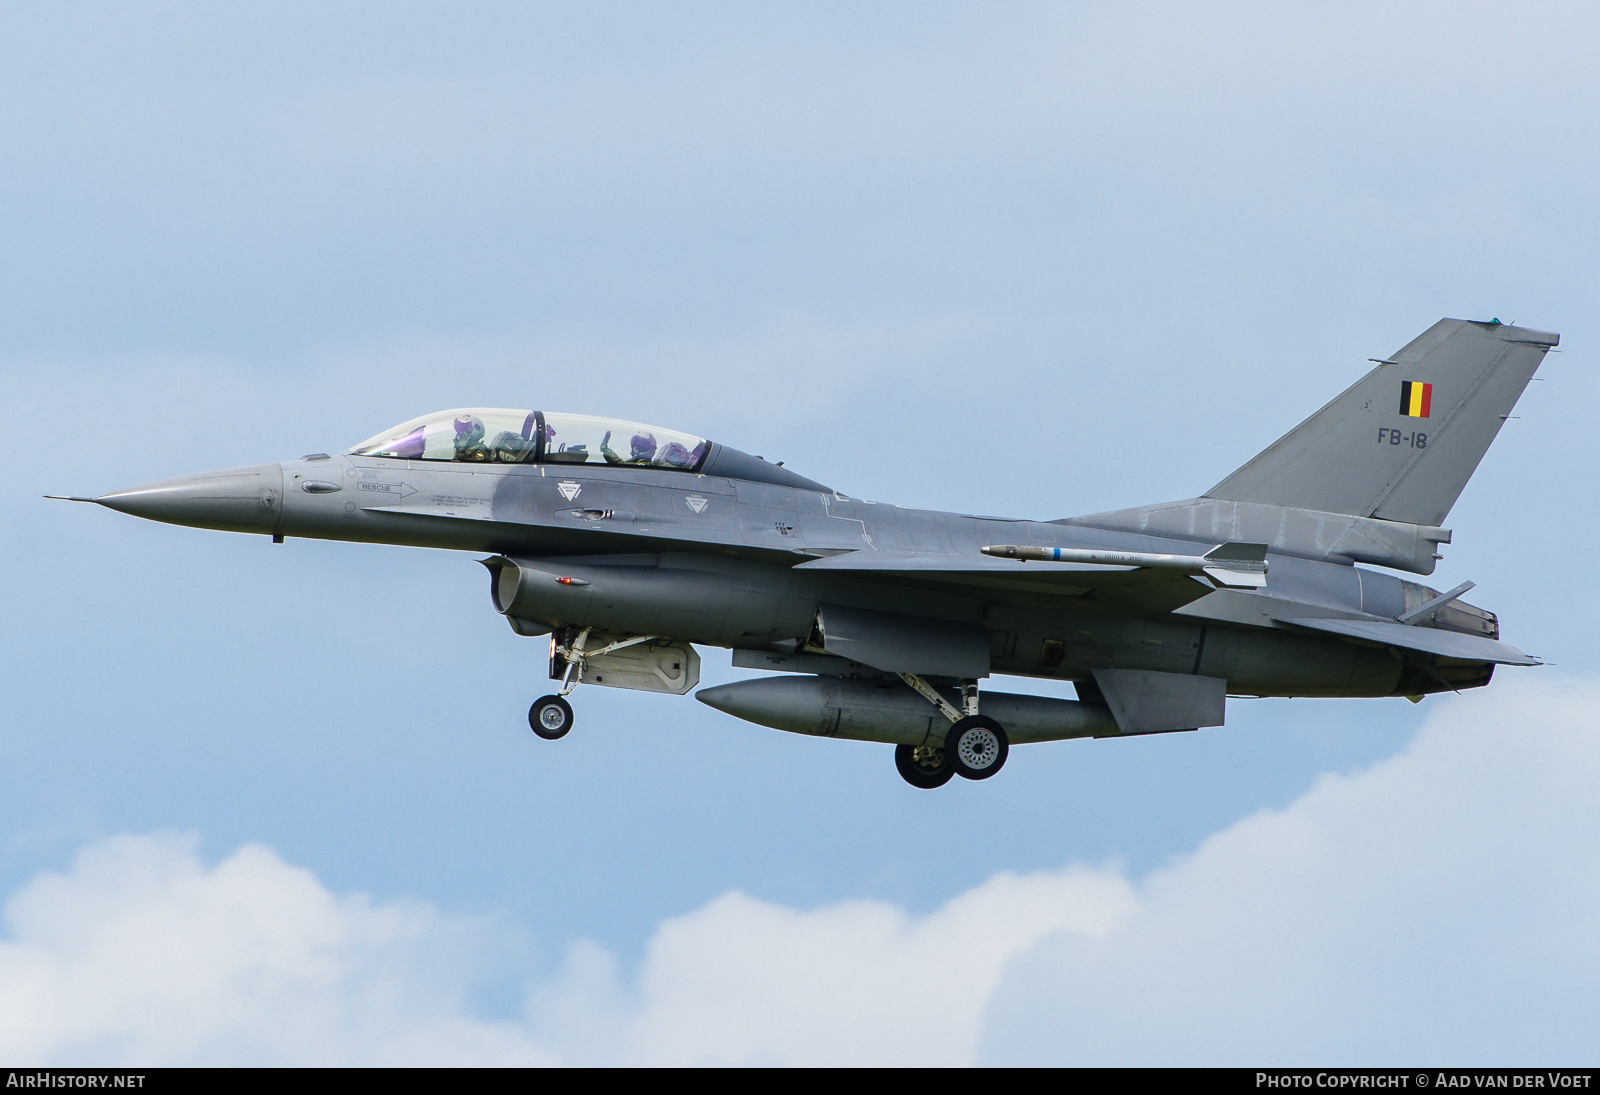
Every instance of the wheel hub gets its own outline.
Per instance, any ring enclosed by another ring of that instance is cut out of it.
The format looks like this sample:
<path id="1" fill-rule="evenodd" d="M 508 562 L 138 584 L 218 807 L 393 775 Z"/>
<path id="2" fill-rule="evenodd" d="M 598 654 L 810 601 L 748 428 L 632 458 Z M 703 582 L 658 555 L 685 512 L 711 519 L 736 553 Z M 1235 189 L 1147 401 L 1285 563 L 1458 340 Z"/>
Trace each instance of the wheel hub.
<path id="1" fill-rule="evenodd" d="M 994 764 L 999 757 L 999 740 L 993 732 L 985 728 L 975 728 L 960 736 L 957 746 L 957 752 L 963 764 L 974 770 L 983 770 Z"/>

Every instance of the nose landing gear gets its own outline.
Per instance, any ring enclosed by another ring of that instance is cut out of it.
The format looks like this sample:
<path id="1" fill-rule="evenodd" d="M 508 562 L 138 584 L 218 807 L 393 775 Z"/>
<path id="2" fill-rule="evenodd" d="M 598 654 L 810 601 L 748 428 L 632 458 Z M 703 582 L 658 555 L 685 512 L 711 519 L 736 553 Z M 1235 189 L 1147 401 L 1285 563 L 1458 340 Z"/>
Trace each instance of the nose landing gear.
<path id="1" fill-rule="evenodd" d="M 591 629 L 583 628 L 569 644 L 563 643 L 561 633 L 551 634 L 551 677 L 562 682 L 558 693 L 541 697 L 530 707 L 528 717 L 530 727 L 536 735 L 545 740 L 559 740 L 571 730 L 574 720 L 573 709 L 565 698 L 576 688 L 586 658 L 584 650 Z M 557 666 L 564 662 L 564 671 L 558 675 Z"/>
<path id="2" fill-rule="evenodd" d="M 561 680 L 558 693 L 542 697 L 533 704 L 529 712 L 529 724 L 536 735 L 547 740 L 556 740 L 566 735 L 571 729 L 574 719 L 572 708 L 566 699 L 584 678 L 593 661 L 642 644 L 655 642 L 661 637 L 653 635 L 631 636 L 607 643 L 591 650 L 586 647 L 594 629 L 586 627 L 574 633 L 568 629 L 558 629 L 551 637 L 551 678 Z M 698 677 L 698 662 L 694 661 L 693 679 L 680 675 L 682 690 L 687 690 Z"/>

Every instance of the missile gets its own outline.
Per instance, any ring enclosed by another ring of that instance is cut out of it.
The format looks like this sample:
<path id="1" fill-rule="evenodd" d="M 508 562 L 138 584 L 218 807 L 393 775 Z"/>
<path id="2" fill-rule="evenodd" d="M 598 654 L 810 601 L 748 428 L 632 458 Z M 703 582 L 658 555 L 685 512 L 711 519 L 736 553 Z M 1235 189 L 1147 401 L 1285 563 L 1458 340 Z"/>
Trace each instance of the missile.
<path id="1" fill-rule="evenodd" d="M 979 548 L 987 556 L 1024 561 L 1039 561 L 1172 569 L 1202 575 L 1214 585 L 1223 588 L 1259 588 L 1265 585 L 1268 566 L 1266 559 L 1267 545 L 1229 541 L 1215 547 L 1203 555 L 1191 555 L 1016 545 L 990 545 Z"/>
<path id="2" fill-rule="evenodd" d="M 784 675 L 705 688 L 695 694 L 701 702 L 746 721 L 799 734 L 912 745 L 941 740 L 951 724 L 938 710 L 899 679 L 866 680 L 815 676 Z M 1000 722 L 1012 744 L 1115 735 L 1120 732 L 1108 706 L 1035 696 L 984 691 L 980 697 L 980 712 Z M 960 703 L 955 690 L 946 689 L 948 699 Z"/>

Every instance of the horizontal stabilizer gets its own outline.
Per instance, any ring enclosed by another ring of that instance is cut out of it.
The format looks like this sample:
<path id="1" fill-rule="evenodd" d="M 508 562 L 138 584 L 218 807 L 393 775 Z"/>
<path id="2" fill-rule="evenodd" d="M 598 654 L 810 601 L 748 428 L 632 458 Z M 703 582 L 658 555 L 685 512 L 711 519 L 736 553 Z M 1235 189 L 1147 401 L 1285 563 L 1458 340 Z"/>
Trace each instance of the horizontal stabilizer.
<path id="1" fill-rule="evenodd" d="M 1523 666 L 1540 665 L 1542 661 L 1498 640 L 1439 629 L 1415 626 L 1390 621 L 1322 618 L 1277 618 L 1278 623 L 1330 633 L 1353 639 L 1435 655 L 1470 661 Z"/>

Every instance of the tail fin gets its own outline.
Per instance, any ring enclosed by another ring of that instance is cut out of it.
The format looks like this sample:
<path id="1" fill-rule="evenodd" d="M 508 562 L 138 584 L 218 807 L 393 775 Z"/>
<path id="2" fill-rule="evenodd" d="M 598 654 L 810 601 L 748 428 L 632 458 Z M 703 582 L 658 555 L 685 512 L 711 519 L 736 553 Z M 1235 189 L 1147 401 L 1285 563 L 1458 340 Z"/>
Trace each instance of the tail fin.
<path id="1" fill-rule="evenodd" d="M 1206 498 L 1273 505 L 1431 526 L 1441 525 L 1547 352 L 1559 342 L 1559 335 L 1488 322 L 1443 319 L 1278 441 L 1204 494 Z"/>

